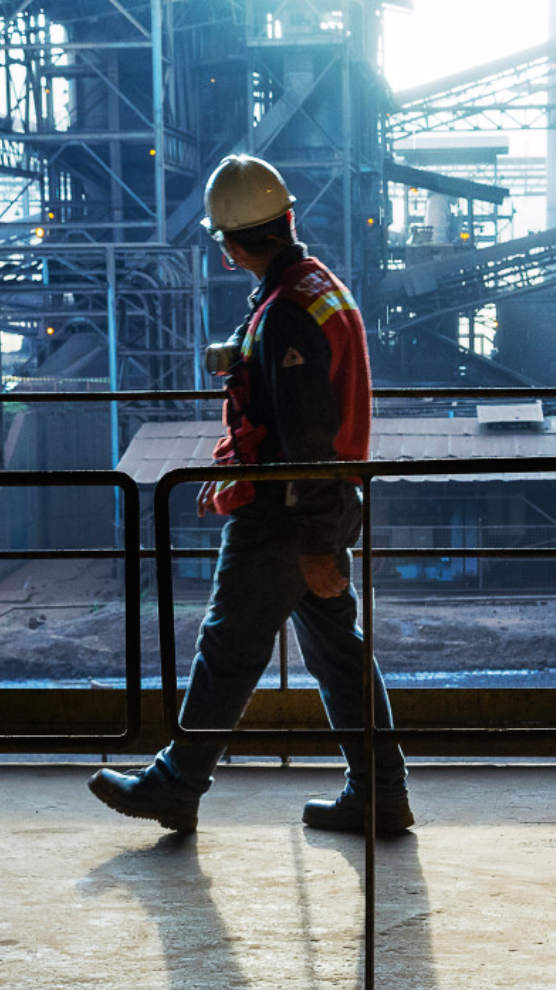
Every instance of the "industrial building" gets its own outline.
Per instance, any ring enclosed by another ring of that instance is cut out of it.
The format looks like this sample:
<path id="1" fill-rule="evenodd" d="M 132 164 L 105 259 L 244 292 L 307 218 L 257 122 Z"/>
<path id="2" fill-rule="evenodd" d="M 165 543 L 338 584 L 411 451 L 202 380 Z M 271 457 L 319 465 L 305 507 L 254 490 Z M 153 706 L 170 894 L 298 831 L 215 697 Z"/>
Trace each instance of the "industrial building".
<path id="1" fill-rule="evenodd" d="M 417 17 L 418 0 L 175 0 L 8 0 L 0 5 L 0 666 L 2 833 L 8 882 L 3 885 L 0 953 L 8 987 L 218 988 L 383 990 L 513 987 L 549 990 L 555 955 L 552 915 L 556 669 L 551 622 L 555 594 L 556 342 L 556 1 L 546 0 L 547 38 L 531 48 L 401 91 L 393 91 L 384 72 L 386 17 Z M 376 643 L 395 643 L 385 669 L 397 725 L 406 731 L 417 824 L 411 838 L 376 844 L 375 903 L 369 894 L 369 848 L 360 837 L 310 834 L 298 820 L 303 797 L 336 787 L 343 766 L 336 741 L 301 737 L 328 724 L 313 683 L 301 671 L 294 638 L 284 629 L 270 673 L 243 717 L 242 728 L 286 731 L 268 743 L 233 740 L 196 840 L 161 838 L 154 825 L 121 820 L 94 804 L 84 785 L 92 762 L 136 763 L 166 742 L 169 694 L 162 695 L 159 645 L 169 633 L 156 609 L 160 483 L 178 469 L 193 472 L 169 497 L 178 660 L 164 668 L 182 688 L 189 674 L 189 635 L 208 596 L 221 525 L 196 516 L 195 488 L 222 431 L 220 385 L 205 369 L 205 347 L 225 340 L 242 318 L 254 279 L 240 268 L 230 270 L 202 227 L 206 178 L 229 153 L 245 153 L 272 161 L 294 193 L 297 229 L 303 242 L 350 287 L 364 317 L 373 377 L 371 562 L 358 547 L 357 582 L 372 570 Z M 539 153 L 515 153 L 514 137 L 528 133 Z M 531 202 L 545 222 L 522 229 Z M 528 639 L 517 618 L 536 612 Z M 448 731 L 435 741 L 417 733 L 428 728 Z"/>

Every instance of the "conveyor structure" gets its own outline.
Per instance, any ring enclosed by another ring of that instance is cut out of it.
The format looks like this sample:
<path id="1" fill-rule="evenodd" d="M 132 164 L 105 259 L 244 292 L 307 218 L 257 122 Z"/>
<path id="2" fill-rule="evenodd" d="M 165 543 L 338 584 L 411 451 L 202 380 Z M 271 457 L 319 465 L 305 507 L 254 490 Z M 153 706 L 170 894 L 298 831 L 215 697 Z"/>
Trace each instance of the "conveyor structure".
<path id="1" fill-rule="evenodd" d="M 374 294 L 377 307 L 386 307 L 391 311 L 397 309 L 404 314 L 395 321 L 399 332 L 431 319 L 431 315 L 440 316 L 479 308 L 517 294 L 556 287 L 556 228 L 548 231 L 481 249 L 456 251 L 449 257 L 385 273 L 375 283 Z"/>
<path id="2" fill-rule="evenodd" d="M 518 298 L 532 299 L 537 292 L 545 296 L 556 288 L 556 229 L 482 249 L 456 251 L 449 257 L 385 273 L 374 284 L 374 312 L 371 334 L 374 362 L 388 380 L 399 378 L 417 384 L 432 380 L 439 384 L 458 382 L 478 386 L 503 386 L 540 384 L 516 370 L 477 352 L 474 337 L 476 316 L 488 306 L 495 315 L 499 305 Z M 468 339 L 463 347 L 458 323 L 462 315 L 466 320 Z"/>

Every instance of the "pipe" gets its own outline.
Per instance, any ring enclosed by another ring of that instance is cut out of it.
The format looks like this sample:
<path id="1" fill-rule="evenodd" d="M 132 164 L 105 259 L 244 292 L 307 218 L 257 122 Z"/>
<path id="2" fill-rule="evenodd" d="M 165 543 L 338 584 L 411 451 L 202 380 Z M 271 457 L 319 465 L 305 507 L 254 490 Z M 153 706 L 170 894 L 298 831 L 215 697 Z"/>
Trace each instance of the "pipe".
<path id="1" fill-rule="evenodd" d="M 165 178 L 164 171 L 164 117 L 163 104 L 164 96 L 162 66 L 163 59 L 162 46 L 162 13 L 161 0 L 151 0 L 152 63 L 153 77 L 153 111 L 155 134 L 154 140 L 155 158 L 155 183 L 157 238 L 160 243 L 167 243 L 166 228 Z"/>
<path id="2" fill-rule="evenodd" d="M 350 83 L 350 42 L 349 37 L 345 39 L 342 66 L 342 111 L 343 174 L 342 176 L 343 194 L 344 279 L 349 286 L 352 280 L 352 207 L 351 184 L 351 142 Z"/>
<path id="3" fill-rule="evenodd" d="M 554 66 L 554 61 L 551 57 L 549 62 L 550 66 L 548 79 L 547 102 L 548 117 L 547 138 L 547 189 L 546 212 L 546 225 L 548 229 L 556 225 L 556 70 Z M 549 37 L 550 41 L 556 41 L 556 0 L 549 0 Z"/>

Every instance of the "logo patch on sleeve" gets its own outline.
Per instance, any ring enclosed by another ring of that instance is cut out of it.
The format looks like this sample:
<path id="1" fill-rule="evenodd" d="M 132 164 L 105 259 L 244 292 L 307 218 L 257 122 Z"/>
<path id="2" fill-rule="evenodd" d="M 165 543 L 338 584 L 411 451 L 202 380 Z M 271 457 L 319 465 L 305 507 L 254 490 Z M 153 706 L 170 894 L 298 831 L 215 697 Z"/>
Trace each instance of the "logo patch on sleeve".
<path id="1" fill-rule="evenodd" d="M 305 364 L 305 360 L 301 353 L 292 347 L 289 347 L 284 357 L 282 364 L 282 368 L 288 368 L 298 366 Z"/>

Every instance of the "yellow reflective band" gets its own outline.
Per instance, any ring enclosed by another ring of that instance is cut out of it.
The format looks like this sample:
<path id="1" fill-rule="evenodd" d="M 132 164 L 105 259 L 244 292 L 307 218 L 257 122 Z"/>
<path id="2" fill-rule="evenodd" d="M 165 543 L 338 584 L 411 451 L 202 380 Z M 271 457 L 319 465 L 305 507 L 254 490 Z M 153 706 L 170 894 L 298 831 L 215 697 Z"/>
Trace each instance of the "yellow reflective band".
<path id="1" fill-rule="evenodd" d="M 354 310 L 357 308 L 354 300 L 349 292 L 342 292 L 339 290 L 333 290 L 321 296 L 308 307 L 308 311 L 313 317 L 319 325 L 323 325 L 334 313 L 344 310 Z"/>
<path id="2" fill-rule="evenodd" d="M 232 480 L 224 481 L 219 481 L 216 483 L 215 490 L 216 493 L 219 494 L 225 491 L 230 488 L 237 483 L 237 478 Z"/>
<path id="3" fill-rule="evenodd" d="M 245 336 L 242 345 L 241 349 L 241 353 L 242 357 L 246 358 L 250 358 L 252 354 L 255 335 L 248 332 Z"/>
<path id="4" fill-rule="evenodd" d="M 252 355 L 254 347 L 254 341 L 261 338 L 262 327 L 260 322 L 254 334 L 251 329 L 248 330 L 244 338 L 241 349 L 241 356 L 249 359 Z"/>

